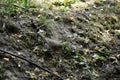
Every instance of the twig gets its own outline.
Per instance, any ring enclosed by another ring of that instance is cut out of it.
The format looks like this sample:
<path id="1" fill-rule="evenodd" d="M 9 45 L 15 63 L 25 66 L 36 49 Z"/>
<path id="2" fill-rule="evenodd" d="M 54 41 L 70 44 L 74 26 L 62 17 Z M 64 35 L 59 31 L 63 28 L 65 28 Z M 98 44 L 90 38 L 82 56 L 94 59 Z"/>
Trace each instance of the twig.
<path id="1" fill-rule="evenodd" d="M 1 52 L 5 53 L 18 58 L 23 60 L 39 68 L 39 69 L 43 69 L 42 70 L 47 72 L 58 77 L 60 80 L 64 80 L 62 77 L 54 73 L 49 70 L 46 69 L 42 67 L 37 64 L 34 64 L 36 63 L 25 58 L 14 54 L 8 51 L 1 49 L 0 50 Z"/>

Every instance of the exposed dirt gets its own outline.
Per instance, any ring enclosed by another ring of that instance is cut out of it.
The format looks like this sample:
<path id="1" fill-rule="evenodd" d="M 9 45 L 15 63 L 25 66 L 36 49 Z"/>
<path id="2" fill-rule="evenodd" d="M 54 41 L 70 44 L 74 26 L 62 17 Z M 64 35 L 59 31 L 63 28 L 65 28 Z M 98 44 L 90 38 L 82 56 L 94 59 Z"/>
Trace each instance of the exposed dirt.
<path id="1" fill-rule="evenodd" d="M 6 50 L 12 52 L 12 53 L 23 57 L 40 65 L 45 68 L 50 70 L 57 74 L 58 74 L 67 80 L 120 80 L 120 15 L 120 11 L 119 9 L 112 6 L 108 8 L 108 9 L 113 12 L 109 12 L 105 11 L 106 7 L 102 5 L 98 5 L 97 7 L 92 7 L 92 6 L 84 10 L 80 11 L 58 12 L 54 13 L 54 11 L 50 10 L 50 11 L 38 13 L 34 12 L 23 14 L 25 15 L 22 14 L 15 16 L 9 18 L 4 15 L 0 17 L 0 49 Z M 41 70 L 34 66 L 22 60 L 4 53 L 0 52 L 0 79 L 3 80 L 58 80 L 58 78 L 42 70 Z M 46 40 L 46 41 L 42 38 L 39 36 L 38 32 L 43 35 Z M 57 47 L 58 41 L 62 46 L 63 47 Z M 53 45 L 56 47 L 51 47 Z M 48 43 L 45 42 L 48 41 Z"/>

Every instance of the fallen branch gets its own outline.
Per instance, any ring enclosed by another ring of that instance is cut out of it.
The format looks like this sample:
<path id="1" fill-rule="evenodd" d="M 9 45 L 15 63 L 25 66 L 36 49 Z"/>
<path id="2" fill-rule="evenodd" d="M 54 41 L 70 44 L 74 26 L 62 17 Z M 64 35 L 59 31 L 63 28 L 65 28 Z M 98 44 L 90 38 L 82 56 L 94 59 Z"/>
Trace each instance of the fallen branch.
<path id="1" fill-rule="evenodd" d="M 55 76 L 57 76 L 60 80 L 64 80 L 62 77 L 54 73 L 49 70 L 46 69 L 42 67 L 37 64 L 34 64 L 36 63 L 25 58 L 14 54 L 8 51 L 1 49 L 0 48 L 0 52 L 2 52 L 10 55 L 16 57 L 25 61 L 39 68 L 40 69 L 41 69 Z"/>

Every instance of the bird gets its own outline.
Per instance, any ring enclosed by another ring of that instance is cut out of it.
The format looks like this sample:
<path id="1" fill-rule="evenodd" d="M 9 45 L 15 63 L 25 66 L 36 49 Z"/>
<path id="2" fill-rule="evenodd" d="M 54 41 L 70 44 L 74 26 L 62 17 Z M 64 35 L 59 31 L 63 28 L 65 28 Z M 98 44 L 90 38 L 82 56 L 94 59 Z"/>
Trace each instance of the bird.
<path id="1" fill-rule="evenodd" d="M 43 32 L 40 28 L 37 33 L 38 35 L 39 36 L 40 36 L 47 45 L 47 47 L 48 47 L 53 50 L 58 50 L 62 48 L 62 42 L 58 40 L 53 39 L 46 37 L 41 33 Z"/>

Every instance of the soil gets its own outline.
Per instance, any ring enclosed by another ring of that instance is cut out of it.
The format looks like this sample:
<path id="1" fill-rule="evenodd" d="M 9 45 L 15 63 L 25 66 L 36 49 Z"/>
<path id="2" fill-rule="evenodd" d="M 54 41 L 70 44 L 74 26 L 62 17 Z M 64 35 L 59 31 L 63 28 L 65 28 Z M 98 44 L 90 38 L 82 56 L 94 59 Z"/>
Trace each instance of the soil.
<path id="1" fill-rule="evenodd" d="M 0 19 L 0 49 L 11 52 L 12 53 L 25 58 L 41 66 L 46 69 L 51 71 L 56 74 L 60 75 L 62 77 L 66 80 L 120 80 L 120 14 L 120 9 L 112 6 L 108 8 L 110 10 L 105 11 L 105 6 L 97 4 L 97 7 L 89 6 L 89 8 L 80 10 L 64 12 L 54 12 L 54 10 L 49 10 L 44 12 L 31 11 L 27 13 L 9 16 L 1 14 Z M 23 60 L 5 53 L 0 52 L 0 79 L 3 80 L 58 80 L 58 77 L 55 76 L 46 72 L 46 71 L 42 70 L 35 66 Z M 44 38 L 41 37 L 38 33 L 38 32 L 44 36 Z M 63 47 L 58 47 L 59 43 Z M 110 11 L 112 12 L 107 12 Z M 53 46 L 55 47 L 50 47 Z"/>

